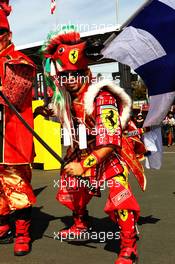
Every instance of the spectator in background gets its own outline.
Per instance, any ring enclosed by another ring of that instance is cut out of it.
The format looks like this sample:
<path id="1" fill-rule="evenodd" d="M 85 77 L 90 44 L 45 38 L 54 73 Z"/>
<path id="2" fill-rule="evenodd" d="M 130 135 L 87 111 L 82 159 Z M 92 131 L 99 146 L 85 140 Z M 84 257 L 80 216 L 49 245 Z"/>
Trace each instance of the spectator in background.
<path id="1" fill-rule="evenodd" d="M 136 119 L 136 124 L 137 128 L 142 128 L 143 127 L 144 119 L 142 113 L 138 113 Z"/>
<path id="2" fill-rule="evenodd" d="M 165 137 L 166 138 L 167 146 L 169 147 L 173 144 L 174 134 L 175 124 L 175 120 L 173 116 L 173 112 L 169 111 L 166 117 L 163 122 L 163 126 Z"/>

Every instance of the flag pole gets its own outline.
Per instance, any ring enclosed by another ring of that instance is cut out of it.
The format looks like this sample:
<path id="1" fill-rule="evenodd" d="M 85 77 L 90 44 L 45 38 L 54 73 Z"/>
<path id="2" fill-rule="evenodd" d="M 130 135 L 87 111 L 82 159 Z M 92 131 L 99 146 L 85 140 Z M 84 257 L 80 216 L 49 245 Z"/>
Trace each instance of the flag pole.
<path id="1" fill-rule="evenodd" d="M 130 16 L 132 17 L 130 17 L 123 23 L 121 27 L 122 29 L 128 25 L 137 15 L 139 13 L 148 5 L 154 0 L 146 0 L 135 12 Z"/>
<path id="2" fill-rule="evenodd" d="M 33 129 L 24 119 L 14 106 L 2 92 L 1 90 L 0 92 L 0 97 L 2 97 L 5 102 L 8 106 L 13 112 L 21 122 L 34 137 L 39 141 L 42 145 L 55 159 L 61 163 L 61 165 L 64 165 L 64 161 L 50 146 L 36 133 Z"/>
<path id="3" fill-rule="evenodd" d="M 154 0 L 146 0 L 131 16 L 122 24 L 119 30 L 121 30 L 125 28 L 137 15 L 140 11 L 141 11 L 149 4 Z M 105 45 L 105 49 L 107 47 L 116 36 L 116 35 L 114 32 L 103 44 Z"/>
<path id="4" fill-rule="evenodd" d="M 59 161 L 62 166 L 65 166 L 66 164 L 64 160 L 39 136 L 34 130 L 25 120 L 17 110 L 14 105 L 10 102 L 8 98 L 3 94 L 1 90 L 0 91 L 0 97 L 2 97 L 5 102 L 12 111 L 26 128 L 42 145 L 57 161 Z M 81 176 L 76 176 L 92 193 L 96 193 L 97 191 L 97 190 L 87 179 L 83 179 L 83 177 Z"/>

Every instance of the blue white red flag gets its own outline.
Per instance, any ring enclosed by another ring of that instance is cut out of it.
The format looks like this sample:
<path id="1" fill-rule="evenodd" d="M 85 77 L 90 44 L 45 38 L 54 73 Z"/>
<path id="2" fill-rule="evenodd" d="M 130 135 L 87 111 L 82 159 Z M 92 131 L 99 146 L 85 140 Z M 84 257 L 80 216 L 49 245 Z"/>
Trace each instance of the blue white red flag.
<path id="1" fill-rule="evenodd" d="M 140 75 L 148 88 L 148 93 L 150 97 L 150 108 L 143 127 L 150 126 L 159 125 L 165 117 L 175 97 L 175 0 L 148 0 L 147 4 L 132 20 L 124 29 L 108 46 L 103 49 L 102 54 L 107 58 L 111 58 L 128 65 Z M 160 133 L 153 135 L 154 141 L 157 140 L 160 148 Z M 161 167 L 158 163 L 155 167 Z"/>

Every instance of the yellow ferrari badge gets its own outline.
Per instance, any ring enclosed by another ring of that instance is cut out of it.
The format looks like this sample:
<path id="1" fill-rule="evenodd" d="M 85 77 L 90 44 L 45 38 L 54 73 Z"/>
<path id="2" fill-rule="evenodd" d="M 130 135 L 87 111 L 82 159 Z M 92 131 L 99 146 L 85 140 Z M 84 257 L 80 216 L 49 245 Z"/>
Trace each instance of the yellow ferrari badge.
<path id="1" fill-rule="evenodd" d="M 119 123 L 119 114 L 117 108 L 109 106 L 104 106 L 106 107 L 102 107 L 101 116 L 102 122 L 105 128 L 107 128 L 111 135 L 115 134 L 117 127 L 118 129 Z"/>
<path id="2" fill-rule="evenodd" d="M 77 62 L 78 58 L 78 50 L 76 49 L 71 49 L 69 53 L 69 61 L 73 64 L 75 64 Z"/>
<path id="3" fill-rule="evenodd" d="M 128 218 L 128 210 L 118 210 L 118 212 L 119 216 L 122 221 L 126 221 Z"/>
<path id="4" fill-rule="evenodd" d="M 83 165 L 85 168 L 89 168 L 92 167 L 97 164 L 97 160 L 96 159 L 93 155 L 90 155 L 84 160 Z"/>

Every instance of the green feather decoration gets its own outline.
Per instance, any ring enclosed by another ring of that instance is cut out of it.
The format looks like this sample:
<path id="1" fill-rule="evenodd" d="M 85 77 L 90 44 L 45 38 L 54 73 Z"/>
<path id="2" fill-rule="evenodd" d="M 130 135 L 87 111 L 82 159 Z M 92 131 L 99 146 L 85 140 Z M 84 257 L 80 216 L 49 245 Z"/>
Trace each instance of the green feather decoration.
<path id="1" fill-rule="evenodd" d="M 50 73 L 51 69 L 50 65 L 51 61 L 50 58 L 47 58 L 45 61 L 45 71 L 46 73 Z"/>

